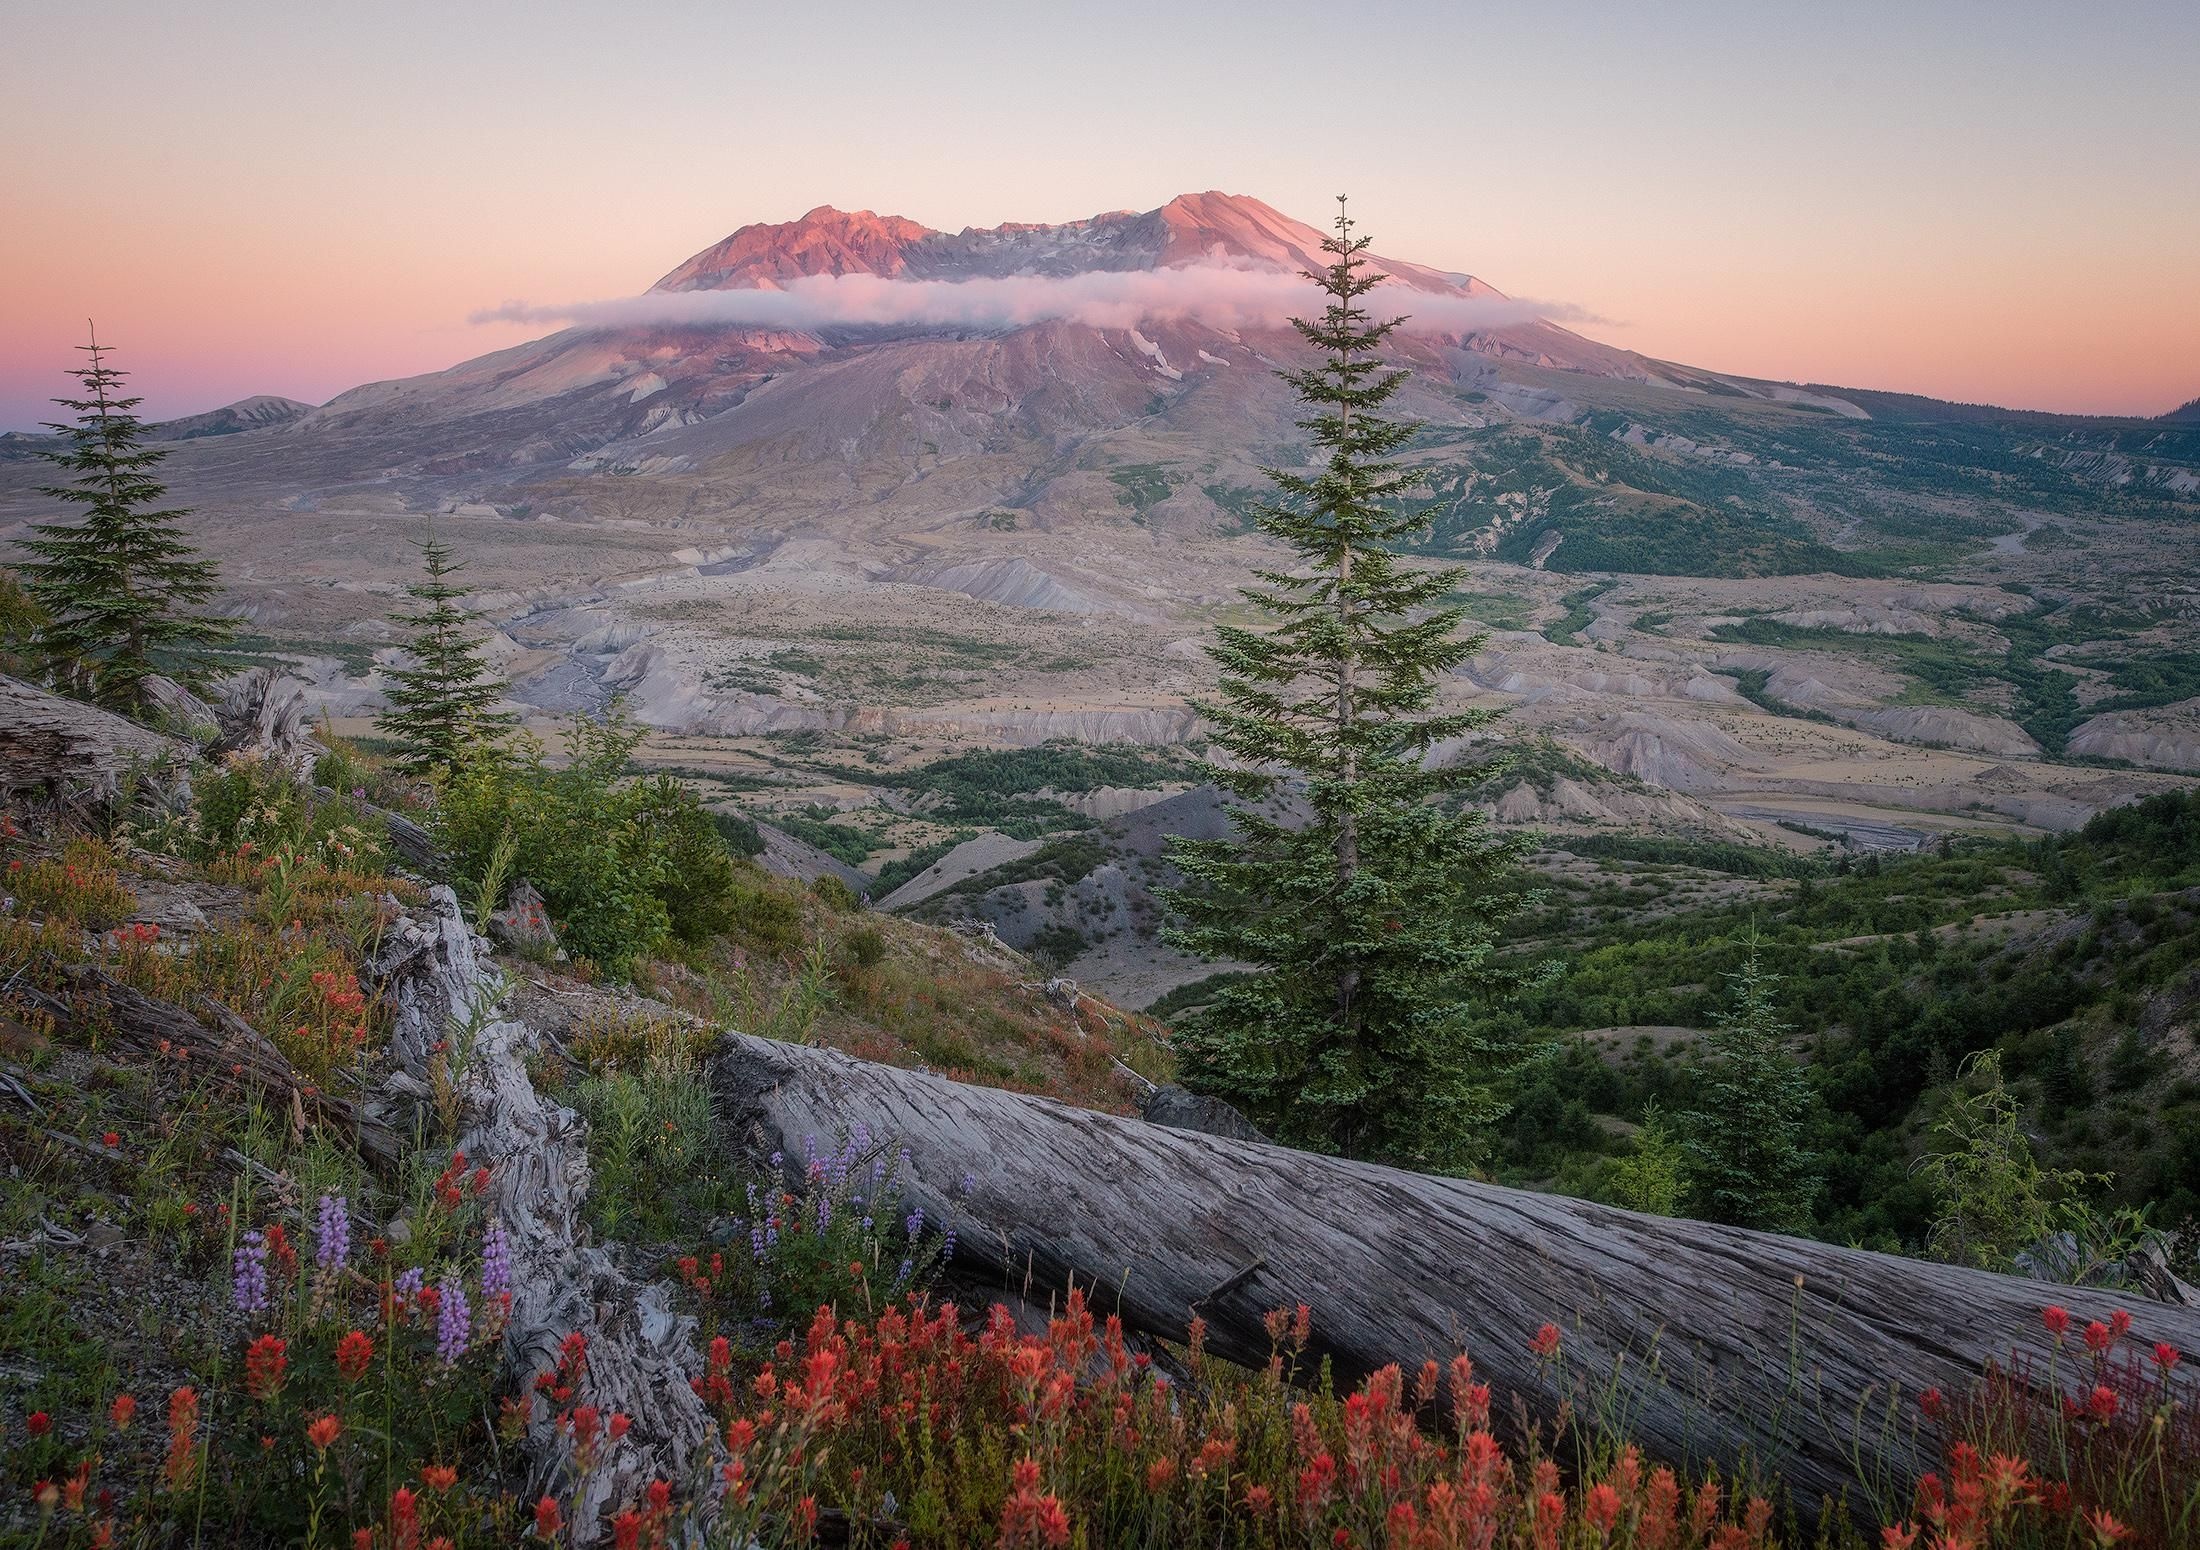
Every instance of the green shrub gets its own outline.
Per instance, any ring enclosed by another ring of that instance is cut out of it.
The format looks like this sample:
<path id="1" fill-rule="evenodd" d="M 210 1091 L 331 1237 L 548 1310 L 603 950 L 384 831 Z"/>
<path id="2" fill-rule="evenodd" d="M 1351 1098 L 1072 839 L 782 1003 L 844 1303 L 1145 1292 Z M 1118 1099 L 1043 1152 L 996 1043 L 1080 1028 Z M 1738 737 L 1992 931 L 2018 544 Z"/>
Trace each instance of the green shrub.
<path id="1" fill-rule="evenodd" d="M 871 969 L 885 959 L 887 948 L 883 935 L 875 925 L 866 924 L 856 928 L 843 937 L 839 944 L 839 954 L 843 962 L 852 968 Z"/>
<path id="2" fill-rule="evenodd" d="M 833 910 L 844 912 L 852 911 L 860 907 L 860 900 L 852 888 L 835 874 L 822 874 L 809 883 L 810 892 Z"/>
<path id="3" fill-rule="evenodd" d="M 333 870 L 379 872 L 385 864 L 382 830 L 347 796 L 321 794 L 280 766 L 250 755 L 233 755 L 217 769 L 195 777 L 191 842 L 204 860 L 233 855 L 246 846 L 262 857 L 286 854 Z"/>
<path id="4" fill-rule="evenodd" d="M 621 715 L 600 722 L 574 721 L 567 732 L 567 763 L 553 769 L 539 741 L 524 738 L 509 756 L 485 756 L 467 762 L 444 783 L 434 825 L 457 878 L 473 885 L 487 873 L 507 827 L 513 838 L 513 875 L 526 878 L 542 895 L 569 951 L 617 978 L 674 938 L 693 943 L 731 926 L 740 918 L 737 863 L 694 794 L 669 774 L 629 784 L 622 779 L 641 732 Z"/>

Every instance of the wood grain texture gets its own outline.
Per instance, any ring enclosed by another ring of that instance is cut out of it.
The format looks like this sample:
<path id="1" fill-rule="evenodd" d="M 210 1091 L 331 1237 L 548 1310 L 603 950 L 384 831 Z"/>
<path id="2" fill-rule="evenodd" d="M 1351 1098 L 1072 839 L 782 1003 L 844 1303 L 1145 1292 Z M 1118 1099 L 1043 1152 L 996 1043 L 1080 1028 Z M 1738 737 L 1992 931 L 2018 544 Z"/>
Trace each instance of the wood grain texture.
<path id="1" fill-rule="evenodd" d="M 105 710 L 50 693 L 13 678 L 0 676 L 0 790 L 53 790 L 56 794 L 82 793 L 101 801 L 113 795 L 123 776 L 131 770 L 181 766 L 191 753 L 189 746 Z"/>
<path id="2" fill-rule="evenodd" d="M 633 1426 L 624 1440 L 599 1442 L 596 1463 L 567 1506 L 576 1544 L 598 1540 L 611 1513 L 638 1499 L 651 1478 L 679 1481 L 715 1442 L 711 1417 L 688 1383 L 699 1370 L 689 1317 L 673 1313 L 666 1283 L 636 1284 L 591 1237 L 583 1215 L 590 1179 L 584 1122 L 534 1088 L 525 1063 L 538 1041 L 524 1024 L 502 1014 L 496 981 L 448 886 L 433 887 L 429 917 L 393 939 L 382 975 L 394 1012 L 392 1058 L 414 1081 L 425 1081 L 436 1044 L 450 1042 L 466 1124 L 459 1144 L 471 1165 L 491 1168 L 487 1201 L 507 1233 L 513 1268 L 513 1300 L 503 1353 L 507 1369 L 520 1387 L 554 1366 L 563 1340 L 576 1331 L 588 1339 L 588 1372 L 578 1401 L 629 1416 Z M 528 1450 L 539 1484 L 565 1480 L 569 1449 L 543 1404 L 528 1431 Z"/>
<path id="3" fill-rule="evenodd" d="M 2015 1350 L 2045 1359 L 2044 1302 L 2062 1301 L 2082 1326 L 2129 1299 L 1736 1228 L 1640 1215 L 1583 1201 L 1443 1178 L 1168 1128 L 852 1059 L 832 1051 L 732 1035 L 713 1065 L 721 1121 L 753 1157 L 832 1147 L 854 1123 L 911 1150 L 915 1200 L 1004 1286 L 1044 1294 L 1074 1280 L 1138 1330 L 1180 1340 L 1196 1307 L 1216 1353 L 1255 1364 L 1268 1358 L 1263 1312 L 1302 1301 L 1313 1306 L 1316 1346 L 1344 1378 L 1466 1351 L 1500 1394 L 1518 1396 L 1537 1420 L 1552 1419 L 1563 1393 L 1602 1395 L 1647 1452 L 1677 1462 L 1754 1460 L 1785 1477 L 1800 1512 L 1841 1493 L 1868 1512 L 1860 1486 L 1908 1479 L 1923 1466 L 1911 1426 L 1916 1395 L 1931 1386 L 1954 1393 Z M 2200 1351 L 2200 1316 L 2186 1308 L 2139 1304 L 2137 1335 Z M 1563 1362 L 1538 1362 L 1528 1346 L 1546 1320 L 1563 1329 Z"/>

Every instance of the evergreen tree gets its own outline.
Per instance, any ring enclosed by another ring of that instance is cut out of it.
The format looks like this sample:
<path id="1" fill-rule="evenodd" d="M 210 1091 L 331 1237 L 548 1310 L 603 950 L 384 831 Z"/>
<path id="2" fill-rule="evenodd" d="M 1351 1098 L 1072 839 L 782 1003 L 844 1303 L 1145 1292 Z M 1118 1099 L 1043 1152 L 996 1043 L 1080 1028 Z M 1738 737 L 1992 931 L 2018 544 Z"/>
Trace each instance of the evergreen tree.
<path id="1" fill-rule="evenodd" d="M 83 509 L 74 522 L 37 525 L 23 546 L 33 558 L 22 567 L 28 591 L 46 615 L 39 632 L 40 655 L 48 671 L 69 690 L 111 708 L 133 711 L 143 707 L 145 681 L 160 673 L 191 686 L 203 683 L 210 665 L 204 650 L 232 635 L 231 621 L 195 612 L 218 591 L 218 574 L 180 529 L 181 511 L 158 507 L 167 490 L 150 472 L 168 452 L 143 446 L 143 427 L 133 411 L 142 400 L 120 392 L 126 373 L 109 366 L 95 336 L 83 350 L 89 363 L 70 372 L 81 382 L 83 396 L 53 400 L 76 413 L 74 423 L 49 422 L 46 427 L 67 438 L 66 450 L 41 454 L 73 475 L 69 484 L 41 488 L 40 493 Z"/>
<path id="2" fill-rule="evenodd" d="M 465 592 L 452 579 L 463 567 L 449 547 L 436 539 L 432 530 L 420 545 L 426 577 L 406 589 L 410 597 L 426 606 L 422 611 L 392 616 L 410 631 L 406 649 L 411 665 L 391 670 L 386 709 L 376 724 L 399 745 L 393 759 L 399 769 L 416 776 L 447 774 L 515 720 L 493 710 L 505 687 L 482 656 L 482 638 L 475 626 L 475 615 L 460 605 Z"/>
<path id="3" fill-rule="evenodd" d="M 1175 842 L 1171 853 L 1187 884 L 1167 896 L 1180 917 L 1168 939 L 1198 954 L 1254 966 L 1176 1026 L 1186 1082 L 1237 1104 L 1280 1141 L 1433 1169 L 1467 1165 L 1501 1107 L 1489 1083 L 1517 1061 L 1512 1042 L 1477 1032 L 1477 1003 L 1517 981 L 1493 954 L 1516 844 L 1492 836 L 1479 812 L 1434 800 L 1488 775 L 1488 767 L 1426 768 L 1428 749 L 1488 722 L 1496 710 L 1431 711 L 1441 679 L 1479 647 L 1482 637 L 1459 634 L 1463 611 L 1440 606 L 1457 573 L 1402 564 L 1396 548 L 1427 531 L 1425 509 L 1407 499 L 1420 480 L 1393 458 L 1416 428 L 1378 416 L 1408 373 L 1385 365 L 1379 348 L 1403 318 L 1374 323 L 1360 301 L 1377 283 L 1341 202 L 1326 269 L 1309 275 L 1328 297 L 1321 317 L 1292 323 L 1317 354 L 1315 365 L 1281 373 L 1300 397 L 1319 461 L 1312 472 L 1265 469 L 1280 498 L 1256 508 L 1257 526 L 1295 552 L 1291 571 L 1263 571 L 1244 594 L 1272 620 L 1271 629 L 1221 627 L 1210 653 L 1221 668 L 1220 701 L 1197 703 L 1231 762 L 1212 776 L 1246 800 L 1227 839 Z"/>
<path id="4" fill-rule="evenodd" d="M 1803 1142 L 1812 1093 L 1808 1078 L 1782 1044 L 1790 1026 L 1779 1021 L 1770 997 L 1778 979 L 1762 970 L 1753 944 L 1743 968 L 1731 976 L 1735 1001 L 1707 1042 L 1714 1058 L 1704 1075 L 1698 1108 L 1687 1117 L 1686 1132 L 1692 1213 L 1704 1219 L 1772 1231 L 1798 1232 L 1808 1226 L 1819 1181 L 1816 1161 Z"/>
<path id="5" fill-rule="evenodd" d="M 1630 1154 L 1613 1163 L 1609 1175 L 1611 1202 L 1628 1209 L 1664 1216 L 1676 1215 L 1687 1187 L 1687 1151 L 1654 1101 L 1646 1107 Z"/>

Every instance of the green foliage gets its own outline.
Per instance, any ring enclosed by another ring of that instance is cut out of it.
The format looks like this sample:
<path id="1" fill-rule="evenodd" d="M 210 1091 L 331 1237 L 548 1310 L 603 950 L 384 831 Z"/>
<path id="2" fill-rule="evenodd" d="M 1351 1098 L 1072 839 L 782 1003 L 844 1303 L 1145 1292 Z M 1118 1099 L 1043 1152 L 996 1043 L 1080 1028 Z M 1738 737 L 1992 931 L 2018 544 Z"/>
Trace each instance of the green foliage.
<path id="1" fill-rule="evenodd" d="M 1089 827 L 1090 821 L 1053 799 L 1032 794 L 1041 790 L 1073 795 L 1109 786 L 1147 787 L 1191 773 L 1185 761 L 1152 750 L 1126 745 L 1090 745 L 1058 740 L 1030 748 L 975 750 L 942 758 L 889 778 L 888 783 L 905 790 L 930 794 L 925 815 L 940 823 L 997 829 L 1014 837 L 1028 839 L 1059 830 Z"/>
<path id="2" fill-rule="evenodd" d="M 1769 688 L 1770 670 L 1758 668 L 1738 668 L 1728 670 L 1735 680 L 1737 692 L 1746 700 L 1775 715 L 1825 724 L 1838 724 L 1835 718 L 1821 711 L 1796 705 L 1772 694 Z"/>
<path id="3" fill-rule="evenodd" d="M 814 1140 L 802 1162 L 775 1155 L 778 1170 L 743 1181 L 741 1198 L 747 1213 L 736 1221 L 737 1236 L 719 1253 L 713 1244 L 678 1262 L 684 1280 L 700 1296 L 706 1325 L 723 1330 L 735 1345 L 763 1357 L 780 1338 L 802 1335 L 821 1308 L 888 1307 L 928 1288 L 945 1262 L 948 1247 L 936 1232 L 926 1232 L 924 1211 L 910 1198 L 913 1179 L 905 1151 L 890 1148 L 861 1127 L 833 1152 L 818 1156 Z"/>
<path id="4" fill-rule="evenodd" d="M 1688 1190 L 1688 1151 L 1653 1102 L 1644 1112 L 1631 1153 L 1615 1162 L 1606 1174 L 1609 1197 L 1616 1204 L 1631 1210 L 1666 1216 L 1677 1215 Z"/>
<path id="5" fill-rule="evenodd" d="M 823 852 L 848 866 L 861 867 L 876 847 L 876 837 L 872 832 L 839 820 L 837 810 L 817 804 L 773 814 L 770 821 L 788 835 Z"/>
<path id="6" fill-rule="evenodd" d="M 1811 1100 L 1810 1082 L 1781 1043 L 1789 1028 L 1777 1019 L 1770 996 L 1776 981 L 1762 971 L 1754 952 L 1732 979 L 1735 1001 L 1708 1042 L 1712 1057 L 1696 1107 L 1685 1122 L 1691 1207 L 1705 1219 L 1773 1231 L 1799 1231 L 1808 1225 L 1818 1184 L 1817 1167 L 1804 1143 L 1804 1126 Z"/>
<path id="7" fill-rule="evenodd" d="M 1514 593 L 1453 590 L 1439 600 L 1443 605 L 1459 607 L 1466 617 L 1495 629 L 1525 632 L 1533 627 L 1533 605 L 1530 599 Z"/>
<path id="8" fill-rule="evenodd" d="M 15 571 L 0 570 L 0 673 L 19 678 L 34 678 L 45 665 L 40 656 L 40 633 L 48 620 L 45 612 L 25 589 Z"/>
<path id="9" fill-rule="evenodd" d="M 1697 839 L 1674 836 L 1615 832 L 1563 836 L 1553 843 L 1576 855 L 1659 865 L 1684 866 L 1749 878 L 1806 878 L 1824 874 L 1827 865 L 1820 859 L 1773 848 L 1725 840 Z"/>
<path id="10" fill-rule="evenodd" d="M 606 1235 L 663 1239 L 679 1232 L 686 1221 L 712 1213 L 733 1197 L 731 1176 L 721 1172 L 724 1149 L 714 1144 L 710 1091 L 701 1069 L 698 1044 L 676 1025 L 654 1025 L 642 1031 L 640 1057 L 611 1061 L 570 1087 L 567 1100 L 590 1125 L 588 1154 L 594 1177 L 588 1203 L 592 1218 Z"/>
<path id="11" fill-rule="evenodd" d="M 1118 490 L 1120 500 L 1131 508 L 1142 522 L 1151 509 L 1167 500 L 1173 492 L 1178 480 L 1159 464 L 1126 464 L 1109 470 L 1108 477 Z"/>
<path id="12" fill-rule="evenodd" d="M 2122 657 L 2094 655 L 2064 661 L 2104 671 L 2115 694 L 2081 705 L 2076 694 L 2077 676 L 2046 654 L 2051 648 L 2104 640 L 2128 642 L 2145 619 L 2119 620 L 2086 605 L 2042 603 L 2027 613 L 1991 621 L 2007 645 L 2000 653 L 1960 640 L 1913 634 L 1863 634 L 1824 627 L 1799 627 L 1757 617 L 1714 629 L 1714 638 L 1781 648 L 1837 652 L 1874 663 L 1909 679 L 1903 702 L 1976 707 L 1983 694 L 1999 689 L 2009 695 L 2015 720 L 2050 753 L 2061 753 L 2072 731 L 2086 718 L 2109 711 L 2151 708 L 2200 693 L 2200 653 L 2132 649 Z M 1776 713 L 1821 720 L 1826 718 L 1764 696 L 1762 676 L 1738 675 L 1742 693 Z"/>
<path id="13" fill-rule="evenodd" d="M 195 776 L 189 849 L 200 859 L 230 858 L 246 847 L 259 858 L 289 856 L 335 870 L 378 873 L 386 864 L 384 832 L 350 797 L 318 792 L 278 765 L 253 756 L 238 755 Z"/>
<path id="14" fill-rule="evenodd" d="M 435 539 L 431 530 L 421 547 L 426 579 L 407 588 L 408 595 L 424 606 L 421 612 L 396 615 L 393 621 L 410 631 L 406 646 L 410 665 L 391 670 L 386 709 L 376 723 L 394 742 L 394 764 L 414 775 L 448 775 L 513 723 L 513 716 L 494 710 L 505 688 L 485 662 L 473 615 L 460 605 L 465 592 L 450 579 L 463 568 L 448 546 Z"/>
<path id="15" fill-rule="evenodd" d="M 1432 712 L 1439 682 L 1480 644 L 1458 633 L 1464 611 L 1439 604 L 1458 584 L 1451 571 L 1404 566 L 1396 550 L 1427 529 L 1426 514 L 1405 502 L 1420 476 L 1392 460 L 1415 430 L 1378 415 L 1406 374 L 1384 366 L 1378 351 L 1398 322 L 1373 322 L 1359 300 L 1377 283 L 1340 208 L 1320 319 L 1295 322 L 1318 363 L 1284 375 L 1310 413 L 1301 423 L 1319 451 L 1316 472 L 1266 469 L 1281 498 L 1256 510 L 1260 529 L 1295 552 L 1294 569 L 1265 572 L 1245 596 L 1274 622 L 1266 631 L 1223 625 L 1211 652 L 1221 669 L 1221 700 L 1197 705 L 1236 762 L 1213 776 L 1247 800 L 1273 794 L 1287 772 L 1309 815 L 1297 825 L 1244 806 L 1229 839 L 1177 842 L 1170 852 L 1187 885 L 1166 897 L 1180 915 L 1168 938 L 1194 953 L 1258 967 L 1182 1020 L 1176 1031 L 1186 1083 L 1233 1101 L 1268 1132 L 1289 1143 L 1439 1169 L 1465 1166 L 1500 1108 L 1488 1083 L 1520 1057 L 1511 1042 L 1477 1035 L 1477 1003 L 1515 983 L 1517 972 L 1498 959 L 1495 921 L 1510 904 L 1505 877 L 1516 847 L 1491 836 L 1478 810 L 1444 811 L 1428 799 L 1469 785 L 1477 770 L 1425 767 L 1426 749 L 1489 721 L 1491 711 Z"/>
<path id="16" fill-rule="evenodd" d="M 1952 1093 L 1917 1170 L 1932 1191 L 1939 1211 L 1928 1242 L 1934 1254 L 1951 1262 L 1992 1270 L 2011 1270 L 2017 1254 L 2046 1238 L 2053 1224 L 2055 1198 L 2091 1181 L 2076 1170 L 2047 1170 L 2040 1165 L 2021 1121 L 2021 1105 L 2005 1083 L 1999 1052 L 1987 1051 L 1974 1058 L 1968 1067 L 1969 1082 Z"/>
<path id="17" fill-rule="evenodd" d="M 167 490 L 150 472 L 168 453 L 143 446 L 143 429 L 133 411 L 142 399 L 119 396 L 124 373 L 107 365 L 96 339 L 84 349 L 89 363 L 73 370 L 86 396 L 54 400 L 75 413 L 74 423 L 47 426 L 67 439 L 66 450 L 40 454 L 73 476 L 66 485 L 42 487 L 39 493 L 82 509 L 75 522 L 37 524 L 20 546 L 33 557 L 21 567 L 30 597 L 46 614 L 38 630 L 39 653 L 47 669 L 71 690 L 103 705 L 128 711 L 143 708 L 146 681 L 160 673 L 192 686 L 203 682 L 210 665 L 207 650 L 231 634 L 231 622 L 196 611 L 218 593 L 218 575 L 181 530 L 182 511 L 157 507 Z"/>
<path id="18" fill-rule="evenodd" d="M 737 856 L 752 858 L 763 853 L 765 842 L 754 821 L 741 814 L 721 811 L 712 811 L 710 818 L 726 848 Z"/>
<path id="19" fill-rule="evenodd" d="M 641 734 L 621 715 L 598 722 L 576 719 L 567 730 L 567 762 L 553 768 L 538 741 L 523 737 L 510 756 L 462 760 L 444 783 L 434 816 L 435 831 L 458 879 L 477 889 L 509 830 L 513 850 L 512 874 L 527 879 L 542 896 L 569 952 L 618 977 L 673 938 L 693 943 L 738 922 L 737 863 L 692 792 L 668 774 L 629 784 L 621 778 Z"/>
<path id="20" fill-rule="evenodd" d="M 839 876 L 824 872 L 810 882 L 809 891 L 830 909 L 843 913 L 853 911 L 861 907 L 861 901 L 855 891 Z"/>
<path id="21" fill-rule="evenodd" d="M 1593 602 L 1619 585 L 1615 580 L 1605 580 L 1568 594 L 1562 600 L 1565 610 L 1560 618 L 1544 628 L 1543 633 L 1552 644 L 1576 645 L 1578 633 L 1594 621 Z"/>
<path id="22" fill-rule="evenodd" d="M 904 883 L 926 871 L 965 841 L 974 837 L 974 831 L 961 829 L 946 838 L 918 848 L 903 858 L 883 864 L 874 876 L 873 893 L 882 899 Z"/>

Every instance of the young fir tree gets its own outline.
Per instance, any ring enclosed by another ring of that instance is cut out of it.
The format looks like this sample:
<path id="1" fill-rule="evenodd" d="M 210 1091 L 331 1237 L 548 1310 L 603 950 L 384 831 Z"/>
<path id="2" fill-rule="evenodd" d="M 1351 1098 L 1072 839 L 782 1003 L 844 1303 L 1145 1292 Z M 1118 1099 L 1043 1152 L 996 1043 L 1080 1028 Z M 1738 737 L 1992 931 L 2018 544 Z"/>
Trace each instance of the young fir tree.
<path id="1" fill-rule="evenodd" d="M 1469 1164 L 1500 1107 L 1489 1085 L 1520 1053 L 1477 1029 L 1482 1003 L 1518 979 L 1493 953 L 1515 844 L 1492 836 L 1479 812 L 1434 800 L 1488 774 L 1487 767 L 1428 768 L 1429 747 L 1484 724 L 1495 710 L 1432 711 L 1441 678 L 1478 648 L 1482 637 L 1459 634 L 1463 612 L 1440 606 L 1457 573 L 1401 564 L 1396 547 L 1427 530 L 1425 512 L 1407 499 L 1420 481 L 1392 458 L 1416 428 L 1377 414 L 1408 374 L 1385 365 L 1379 349 L 1403 318 L 1374 323 L 1360 301 L 1378 282 L 1340 204 L 1327 269 L 1310 275 L 1328 295 L 1323 315 L 1293 324 L 1318 354 L 1315 365 L 1282 373 L 1311 413 L 1301 422 L 1318 452 L 1314 471 L 1265 470 L 1281 497 L 1255 509 L 1258 526 L 1295 552 L 1291 571 L 1264 571 L 1245 593 L 1274 623 L 1268 630 L 1223 626 L 1210 653 L 1221 668 L 1220 701 L 1197 704 L 1232 763 L 1213 776 L 1245 800 L 1230 838 L 1172 844 L 1187 885 L 1167 895 L 1180 918 L 1168 939 L 1198 954 L 1254 966 L 1175 1028 L 1187 1084 L 1234 1102 L 1280 1141 L 1431 1169 Z"/>
<path id="2" fill-rule="evenodd" d="M 69 690 L 111 708 L 134 712 L 144 705 L 146 681 L 160 673 L 192 686 L 203 682 L 210 665 L 204 650 L 230 637 L 232 622 L 195 611 L 218 591 L 218 574 L 179 528 L 184 512 L 158 506 L 167 491 L 149 472 L 168 452 L 143 446 L 143 429 L 133 410 L 143 400 L 120 393 L 126 373 L 107 365 L 95 335 L 87 347 L 88 364 L 70 371 L 82 384 L 83 396 L 53 400 L 77 415 L 73 423 L 48 422 L 47 428 L 67 438 L 66 450 L 42 454 L 74 476 L 67 485 L 42 487 L 40 493 L 82 508 L 74 522 L 37 525 L 23 546 L 33 558 L 21 566 L 28 592 L 44 612 L 38 652 L 48 671 Z"/>
<path id="3" fill-rule="evenodd" d="M 1807 1077 L 1783 1045 L 1790 1026 L 1779 1021 L 1770 996 L 1778 978 L 1762 971 L 1753 945 L 1744 966 L 1731 976 L 1735 1002 L 1707 1041 L 1713 1059 L 1705 1074 L 1699 1107 L 1688 1116 L 1686 1127 L 1691 1212 L 1704 1219 L 1757 1229 L 1796 1232 L 1808 1227 L 1819 1182 L 1817 1161 L 1805 1147 L 1804 1131 L 1812 1096 Z"/>
<path id="4" fill-rule="evenodd" d="M 427 579 L 408 587 L 408 595 L 426 606 L 423 611 L 393 616 L 411 632 L 405 648 L 411 665 L 392 670 L 387 708 L 376 724 L 399 745 L 393 760 L 404 772 L 417 776 L 447 774 L 513 722 L 511 715 L 494 711 L 505 687 L 482 657 L 482 638 L 474 626 L 475 616 L 459 604 L 465 593 L 451 579 L 464 567 L 431 531 L 420 546 Z"/>

